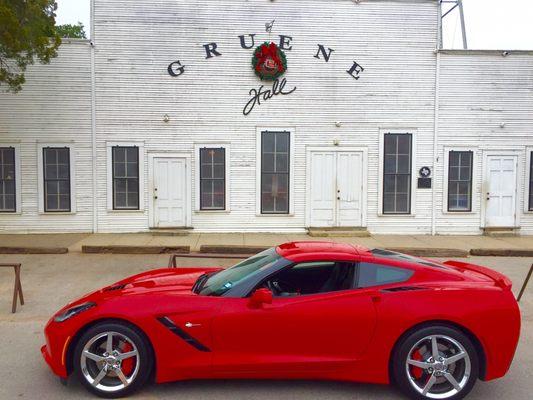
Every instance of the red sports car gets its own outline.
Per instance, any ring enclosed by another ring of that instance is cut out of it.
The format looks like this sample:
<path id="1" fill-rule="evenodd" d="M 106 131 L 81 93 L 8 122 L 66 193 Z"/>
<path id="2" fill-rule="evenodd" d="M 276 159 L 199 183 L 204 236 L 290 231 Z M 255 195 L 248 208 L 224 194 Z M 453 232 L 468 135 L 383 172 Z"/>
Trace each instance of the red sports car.
<path id="1" fill-rule="evenodd" d="M 156 382 L 210 378 L 263 379 L 314 379 L 355 381 L 385 384 L 393 382 L 413 398 L 458 399 L 466 395 L 478 379 L 489 380 L 501 377 L 508 371 L 519 339 L 520 315 L 508 278 L 487 268 L 455 261 L 439 263 L 388 251 L 328 242 L 295 242 L 266 250 L 230 268 L 185 268 L 153 270 L 128 278 L 90 294 L 64 307 L 50 320 L 45 329 L 46 345 L 42 347 L 42 354 L 54 373 L 64 380 L 72 373 L 92 392 L 103 397 L 126 396 L 153 378 Z"/>

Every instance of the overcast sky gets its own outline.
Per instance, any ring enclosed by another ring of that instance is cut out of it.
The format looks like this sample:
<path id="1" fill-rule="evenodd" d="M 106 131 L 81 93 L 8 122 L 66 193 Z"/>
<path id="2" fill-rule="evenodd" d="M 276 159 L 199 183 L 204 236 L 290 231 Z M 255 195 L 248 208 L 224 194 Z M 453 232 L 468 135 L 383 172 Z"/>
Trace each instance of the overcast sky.
<path id="1" fill-rule="evenodd" d="M 533 50 L 533 1 L 529 0 L 463 0 L 465 12 L 468 46 L 472 49 L 522 49 Z M 89 36 L 90 0 L 57 0 L 58 5 L 57 18 L 57 24 L 69 23 L 74 24 L 79 21 L 84 24 L 87 35 Z M 462 46 L 459 14 L 456 10 L 445 18 L 444 43 L 446 48 L 458 48 Z"/>

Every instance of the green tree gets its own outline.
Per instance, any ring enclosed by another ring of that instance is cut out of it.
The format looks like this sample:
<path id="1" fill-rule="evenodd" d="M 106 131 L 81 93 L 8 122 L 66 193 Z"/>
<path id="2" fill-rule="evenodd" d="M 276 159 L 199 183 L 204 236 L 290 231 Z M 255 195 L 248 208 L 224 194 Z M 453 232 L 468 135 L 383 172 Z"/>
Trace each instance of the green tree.
<path id="1" fill-rule="evenodd" d="M 65 38 L 75 38 L 86 39 L 86 34 L 84 30 L 84 26 L 81 22 L 77 22 L 79 23 L 75 25 L 69 24 L 59 25 L 55 28 L 60 37 Z"/>
<path id="2" fill-rule="evenodd" d="M 55 0 L 0 0 L 0 86 L 7 85 L 7 90 L 14 92 L 20 91 L 25 80 L 24 73 L 28 65 L 33 64 L 36 60 L 44 64 L 49 63 L 51 59 L 57 56 L 57 49 L 61 43 L 61 39 L 55 29 L 55 20 L 57 5 Z"/>

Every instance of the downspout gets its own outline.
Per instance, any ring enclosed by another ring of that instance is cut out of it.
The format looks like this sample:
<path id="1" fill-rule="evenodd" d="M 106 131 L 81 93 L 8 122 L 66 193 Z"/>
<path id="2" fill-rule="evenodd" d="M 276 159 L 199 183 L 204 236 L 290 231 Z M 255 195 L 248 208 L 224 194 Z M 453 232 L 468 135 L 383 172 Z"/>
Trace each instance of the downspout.
<path id="1" fill-rule="evenodd" d="M 440 80 L 440 67 L 441 55 L 440 51 L 442 47 L 442 10 L 440 0 L 438 3 L 438 13 L 437 44 L 435 52 L 436 56 L 435 87 L 434 110 L 434 121 L 433 144 L 433 173 L 432 196 L 431 228 L 431 235 L 436 235 L 436 187 L 437 183 L 436 178 L 436 172 L 438 161 L 438 141 L 439 119 Z"/>
<path id="2" fill-rule="evenodd" d="M 96 128 L 96 105 L 95 82 L 95 49 L 94 45 L 95 35 L 94 10 L 95 4 L 95 0 L 90 0 L 90 63 L 91 85 L 91 128 L 92 150 L 92 185 L 93 207 L 93 216 L 92 229 L 93 233 L 98 232 L 98 212 L 97 189 L 97 151 Z"/>

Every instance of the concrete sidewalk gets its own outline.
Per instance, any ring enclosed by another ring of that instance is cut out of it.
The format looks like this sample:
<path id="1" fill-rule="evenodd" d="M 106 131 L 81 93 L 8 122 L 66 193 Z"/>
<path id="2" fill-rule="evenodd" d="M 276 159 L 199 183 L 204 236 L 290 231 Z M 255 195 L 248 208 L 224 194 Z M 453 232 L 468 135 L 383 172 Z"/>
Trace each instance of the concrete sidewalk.
<path id="1" fill-rule="evenodd" d="M 0 235 L 0 253 L 7 254 L 42 253 L 83 252 L 100 253 L 136 253 L 140 254 L 205 252 L 214 253 L 254 253 L 262 248 L 274 246 L 285 242 L 301 240 L 328 240 L 362 245 L 372 248 L 379 247 L 429 256 L 458 257 L 471 255 L 533 256 L 533 236 L 502 237 L 476 236 L 440 236 L 408 235 L 376 235 L 369 237 L 339 237 L 328 239 L 314 238 L 304 234 L 230 233 L 193 233 L 183 236 L 164 236 L 147 233 L 135 234 L 34 234 Z"/>

